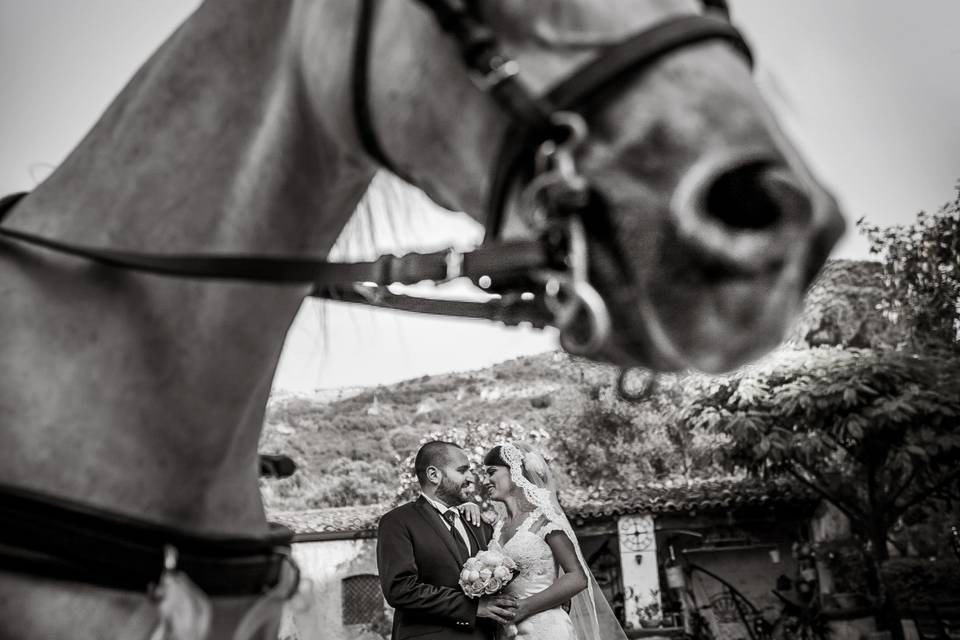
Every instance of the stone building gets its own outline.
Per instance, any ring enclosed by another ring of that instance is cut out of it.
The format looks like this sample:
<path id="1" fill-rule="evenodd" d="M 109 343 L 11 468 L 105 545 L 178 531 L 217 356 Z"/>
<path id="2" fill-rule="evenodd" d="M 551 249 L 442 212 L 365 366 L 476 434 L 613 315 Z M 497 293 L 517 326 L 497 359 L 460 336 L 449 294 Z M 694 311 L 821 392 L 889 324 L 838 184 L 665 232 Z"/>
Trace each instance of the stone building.
<path id="1" fill-rule="evenodd" d="M 718 640 L 750 640 L 753 636 L 743 621 L 762 616 L 775 619 L 784 603 L 773 591 L 790 600 L 797 598 L 799 568 L 793 554 L 794 543 L 808 541 L 817 500 L 796 485 L 738 480 L 713 480 L 658 484 L 565 494 L 560 496 L 599 585 L 631 637 L 679 635 L 699 618 Z M 376 522 L 387 506 L 374 505 L 271 514 L 273 519 L 295 530 L 294 556 L 312 585 L 312 594 L 289 605 L 280 638 L 302 640 L 336 640 L 373 639 L 389 629 L 390 612 L 380 592 L 376 562 Z"/>

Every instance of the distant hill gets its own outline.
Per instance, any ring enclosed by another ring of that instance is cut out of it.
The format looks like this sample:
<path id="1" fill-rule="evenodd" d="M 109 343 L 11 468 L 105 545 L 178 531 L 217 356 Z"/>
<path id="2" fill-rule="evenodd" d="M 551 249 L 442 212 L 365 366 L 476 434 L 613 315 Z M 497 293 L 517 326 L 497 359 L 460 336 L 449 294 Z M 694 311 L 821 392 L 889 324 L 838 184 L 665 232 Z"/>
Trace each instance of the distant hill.
<path id="1" fill-rule="evenodd" d="M 415 450 L 424 434 L 473 420 L 492 422 L 509 420 L 553 433 L 569 416 L 578 414 L 591 389 L 612 388 L 616 378 L 616 369 L 577 360 L 557 352 L 515 359 L 476 371 L 422 377 L 393 385 L 365 389 L 351 396 L 333 401 L 321 396 L 286 394 L 270 399 L 260 451 L 290 455 L 298 464 L 298 471 L 291 479 L 263 481 L 263 492 L 268 506 L 278 510 L 375 503 L 392 498 L 398 484 L 394 464 L 397 457 L 405 457 Z"/>
<path id="2" fill-rule="evenodd" d="M 633 474 L 632 479 L 658 479 L 708 470 L 716 443 L 691 441 L 691 435 L 671 428 L 670 411 L 709 377 L 703 376 L 661 376 L 654 400 L 639 406 L 616 400 L 617 369 L 553 352 L 511 360 L 480 370 L 423 377 L 388 386 L 327 391 L 307 395 L 283 393 L 270 397 L 260 451 L 290 455 L 299 467 L 293 478 L 262 481 L 261 487 L 268 509 L 280 511 L 377 503 L 392 500 L 399 485 L 395 463 L 414 451 L 425 434 L 471 421 L 513 421 L 551 434 L 552 448 L 575 462 L 577 447 L 585 434 L 576 430 L 586 424 L 610 432 L 582 446 L 596 448 L 587 457 L 605 456 L 597 447 L 615 448 L 608 476 Z M 791 337 L 794 347 L 836 344 L 847 346 L 880 346 L 897 340 L 892 327 L 874 308 L 880 294 L 877 263 L 832 261 L 809 291 L 805 310 Z"/>

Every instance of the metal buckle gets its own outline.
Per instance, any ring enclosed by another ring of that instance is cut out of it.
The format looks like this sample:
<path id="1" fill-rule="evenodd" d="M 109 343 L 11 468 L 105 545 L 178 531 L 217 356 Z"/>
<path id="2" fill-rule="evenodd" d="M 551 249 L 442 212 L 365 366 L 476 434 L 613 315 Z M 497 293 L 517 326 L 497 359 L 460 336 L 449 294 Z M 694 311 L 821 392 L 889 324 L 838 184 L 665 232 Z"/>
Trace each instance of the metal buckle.
<path id="1" fill-rule="evenodd" d="M 168 571 L 172 571 L 176 570 L 178 565 L 179 555 L 177 548 L 168 544 L 164 546 L 164 570 Z"/>
<path id="2" fill-rule="evenodd" d="M 589 198 L 589 185 L 587 179 L 577 170 L 575 153 L 588 137 L 588 127 L 582 116 L 574 112 L 562 111 L 551 114 L 551 122 L 566 134 L 557 139 L 547 139 L 539 145 L 534 159 L 535 176 L 521 192 L 520 206 L 521 214 L 534 229 L 542 230 L 547 227 L 551 219 L 557 217 L 557 211 L 567 212 L 586 206 Z"/>
<path id="3" fill-rule="evenodd" d="M 448 281 L 463 276 L 463 270 L 464 254 L 452 248 L 448 250 L 448 251 L 445 257 L 446 269 L 446 273 L 445 280 Z"/>
<path id="4" fill-rule="evenodd" d="M 561 346 L 570 354 L 585 356 L 596 353 L 608 339 L 612 331 L 612 321 L 607 306 L 602 297 L 588 281 L 587 244 L 582 222 L 577 218 L 572 218 L 568 221 L 570 247 L 568 256 L 569 274 L 553 272 L 543 272 L 538 275 L 544 283 L 544 304 L 554 317 L 555 324 L 560 330 Z M 573 323 L 582 311 L 588 316 L 588 333 L 585 340 L 578 341 L 572 331 Z"/>
<path id="5" fill-rule="evenodd" d="M 577 282 L 558 273 L 552 273 L 545 279 L 545 305 L 554 317 L 554 323 L 560 330 L 560 344 L 571 355 L 587 356 L 594 354 L 605 344 L 611 333 L 612 323 L 606 304 L 598 292 L 587 282 Z M 588 321 L 588 333 L 585 339 L 581 341 L 576 338 L 572 331 L 574 321 L 581 311 L 586 313 Z"/>
<path id="6" fill-rule="evenodd" d="M 489 92 L 520 73 L 520 66 L 518 62 L 505 56 L 497 55 L 490 59 L 490 69 L 484 73 L 475 71 L 469 74 L 476 86 L 485 92 Z"/>

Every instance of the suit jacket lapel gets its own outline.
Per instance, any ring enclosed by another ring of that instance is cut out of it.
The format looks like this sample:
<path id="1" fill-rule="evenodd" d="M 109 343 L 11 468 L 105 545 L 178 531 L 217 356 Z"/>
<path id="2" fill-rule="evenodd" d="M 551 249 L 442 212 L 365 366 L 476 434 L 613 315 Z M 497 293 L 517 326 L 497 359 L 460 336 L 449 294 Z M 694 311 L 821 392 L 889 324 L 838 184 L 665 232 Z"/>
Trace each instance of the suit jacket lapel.
<path id="1" fill-rule="evenodd" d="M 452 534 L 445 522 L 438 512 L 421 496 L 416 502 L 415 506 L 420 514 L 435 531 L 456 560 L 458 568 L 462 567 L 468 557 L 462 555 L 461 550 L 452 538 Z"/>

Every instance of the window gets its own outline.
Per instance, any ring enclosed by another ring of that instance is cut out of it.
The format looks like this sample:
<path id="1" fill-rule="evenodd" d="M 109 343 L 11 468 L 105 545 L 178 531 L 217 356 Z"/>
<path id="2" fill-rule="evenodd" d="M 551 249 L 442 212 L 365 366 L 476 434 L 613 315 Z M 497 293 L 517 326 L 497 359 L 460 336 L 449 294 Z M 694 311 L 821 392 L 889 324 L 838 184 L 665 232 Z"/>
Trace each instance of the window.
<path id="1" fill-rule="evenodd" d="M 348 577 L 342 580 L 342 616 L 344 625 L 368 624 L 372 623 L 382 614 L 384 607 L 384 602 L 378 576 L 369 574 Z"/>

